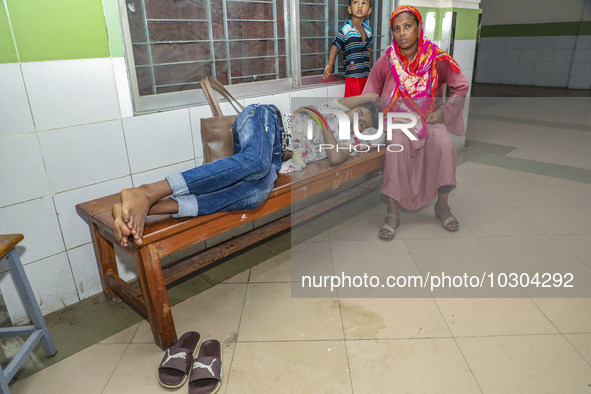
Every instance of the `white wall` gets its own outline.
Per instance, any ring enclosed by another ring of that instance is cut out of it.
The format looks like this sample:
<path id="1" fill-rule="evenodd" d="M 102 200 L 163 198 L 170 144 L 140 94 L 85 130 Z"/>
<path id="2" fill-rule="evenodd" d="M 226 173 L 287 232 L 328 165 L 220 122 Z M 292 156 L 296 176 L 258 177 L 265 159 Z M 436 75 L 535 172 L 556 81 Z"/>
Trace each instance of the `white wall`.
<path id="1" fill-rule="evenodd" d="M 482 18 L 482 25 L 489 25 L 539 23 L 590 20 L 591 20 L 591 0 L 569 0 L 565 1 L 549 0 L 481 0 Z"/>

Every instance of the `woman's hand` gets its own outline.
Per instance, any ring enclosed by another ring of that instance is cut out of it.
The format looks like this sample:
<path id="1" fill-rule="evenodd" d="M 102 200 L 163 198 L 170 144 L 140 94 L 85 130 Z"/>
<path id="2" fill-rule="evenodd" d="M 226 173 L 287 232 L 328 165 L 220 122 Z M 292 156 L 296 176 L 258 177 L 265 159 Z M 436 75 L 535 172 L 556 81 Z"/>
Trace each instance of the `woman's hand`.
<path id="1" fill-rule="evenodd" d="M 442 108 L 437 109 L 427 116 L 426 121 L 429 124 L 438 124 L 443 123 L 444 120 Z"/>

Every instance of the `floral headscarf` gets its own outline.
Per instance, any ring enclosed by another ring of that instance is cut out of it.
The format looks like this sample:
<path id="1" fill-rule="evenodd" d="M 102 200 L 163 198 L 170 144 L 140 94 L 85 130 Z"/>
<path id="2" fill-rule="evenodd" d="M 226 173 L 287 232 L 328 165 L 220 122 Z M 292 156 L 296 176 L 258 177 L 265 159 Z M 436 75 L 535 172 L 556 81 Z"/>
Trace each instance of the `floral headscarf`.
<path id="1" fill-rule="evenodd" d="M 390 58 L 392 71 L 396 84 L 384 113 L 393 112 L 411 112 L 417 115 L 418 123 L 415 127 L 418 138 L 425 138 L 427 134 L 427 125 L 425 120 L 429 114 L 435 110 L 435 101 L 431 99 L 438 85 L 439 80 L 435 66 L 437 61 L 448 61 L 452 69 L 456 72 L 460 73 L 460 66 L 449 54 L 442 50 L 424 36 L 422 15 L 414 6 L 400 6 L 391 13 L 390 25 L 393 36 L 392 22 L 397 16 L 404 12 L 409 12 L 415 15 L 419 23 L 419 32 L 417 52 L 414 59 L 408 59 L 401 53 L 393 37 L 391 46 L 387 49 L 386 53 Z"/>

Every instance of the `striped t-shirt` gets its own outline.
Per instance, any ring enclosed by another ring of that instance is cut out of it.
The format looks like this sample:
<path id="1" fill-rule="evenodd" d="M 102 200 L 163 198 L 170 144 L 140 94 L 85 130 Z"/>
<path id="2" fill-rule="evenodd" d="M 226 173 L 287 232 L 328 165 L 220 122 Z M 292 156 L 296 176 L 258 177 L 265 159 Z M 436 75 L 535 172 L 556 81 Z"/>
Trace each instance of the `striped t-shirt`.
<path id="1" fill-rule="evenodd" d="M 344 52 L 344 58 L 345 76 L 355 78 L 368 78 L 370 71 L 369 48 L 373 47 L 373 38 L 370 26 L 365 22 L 362 23 L 367 37 L 364 43 L 362 36 L 348 19 L 343 26 L 336 37 L 331 44 L 336 46 L 338 50 Z"/>

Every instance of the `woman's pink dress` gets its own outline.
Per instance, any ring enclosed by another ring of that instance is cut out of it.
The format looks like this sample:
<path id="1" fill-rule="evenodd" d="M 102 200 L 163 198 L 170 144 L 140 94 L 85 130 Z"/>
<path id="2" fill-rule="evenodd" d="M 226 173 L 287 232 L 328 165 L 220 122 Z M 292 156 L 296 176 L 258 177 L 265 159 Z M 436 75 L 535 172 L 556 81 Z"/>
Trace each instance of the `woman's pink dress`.
<path id="1" fill-rule="evenodd" d="M 458 136 L 465 136 L 465 131 L 462 112 L 465 99 L 469 89 L 469 84 L 464 74 L 453 71 L 447 61 L 437 61 L 436 70 L 439 77 L 439 84 L 435 93 L 437 107 L 441 106 L 444 116 L 444 124 L 428 125 L 427 137 L 412 141 L 401 131 L 395 130 L 388 144 L 400 144 L 405 148 L 400 152 L 386 151 L 383 181 L 381 190 L 383 194 L 397 201 L 406 209 L 415 210 L 431 202 L 437 195 L 437 190 L 440 186 L 451 185 L 454 189 L 456 185 L 456 176 L 457 154 L 448 132 Z M 363 93 L 376 93 L 388 99 L 395 87 L 395 81 L 391 69 L 389 57 L 384 53 L 373 66 Z M 450 93 L 446 102 L 440 105 L 444 84 L 450 87 Z"/>

